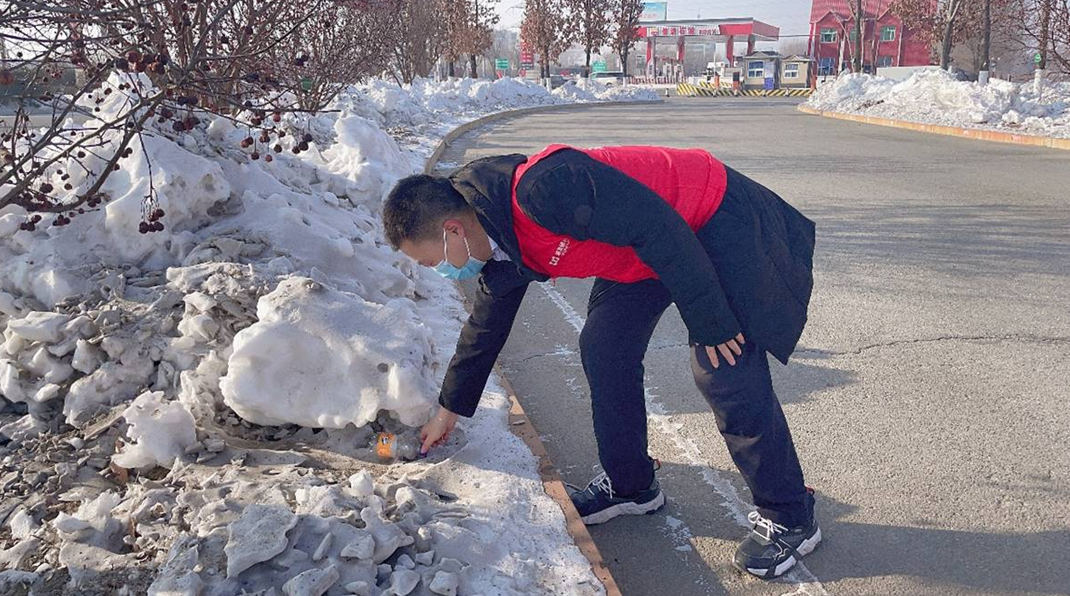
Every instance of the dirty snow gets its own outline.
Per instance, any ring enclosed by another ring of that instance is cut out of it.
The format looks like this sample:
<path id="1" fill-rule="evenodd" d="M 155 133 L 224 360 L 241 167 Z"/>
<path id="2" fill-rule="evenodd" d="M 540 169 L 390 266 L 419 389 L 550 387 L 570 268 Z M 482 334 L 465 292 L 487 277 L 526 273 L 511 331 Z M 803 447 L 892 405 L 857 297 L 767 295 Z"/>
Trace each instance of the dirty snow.
<path id="1" fill-rule="evenodd" d="M 584 79 L 566 81 L 563 85 L 553 90 L 553 96 L 575 102 L 626 101 L 660 101 L 656 91 L 653 87 L 635 85 L 623 86 L 607 86 L 595 80 Z"/>
<path id="2" fill-rule="evenodd" d="M 992 129 L 1036 135 L 1070 138 L 1070 82 L 1046 82 L 1038 95 L 1032 82 L 1018 84 L 992 78 L 988 85 L 957 80 L 942 69 L 917 72 L 902 82 L 867 74 L 846 74 L 819 87 L 807 102 L 808 106 L 822 110 L 859 114 L 924 123 L 959 127 Z"/>
<path id="3" fill-rule="evenodd" d="M 543 491 L 533 455 L 507 428 L 509 401 L 492 378 L 476 416 L 462 420 L 448 443 L 420 462 L 383 466 L 365 446 L 374 431 L 413 432 L 436 408 L 437 390 L 465 315 L 456 287 L 391 250 L 384 241 L 379 215 L 381 201 L 395 180 L 421 170 L 438 139 L 464 121 L 503 109 L 584 101 L 656 99 L 641 88 L 585 91 L 592 96 L 570 97 L 518 79 L 419 81 L 405 88 L 379 79 L 344 91 L 326 113 L 287 115 L 276 125 L 288 133 L 273 161 L 253 160 L 239 142 L 251 133 L 244 113 L 236 121 L 205 116 L 193 131 L 176 137 L 167 126 L 146 135 L 103 188 L 112 200 L 75 216 L 67 228 L 18 229 L 25 216 L 17 206 L 0 209 L 0 524 L 0 591 L 29 588 L 31 594 L 125 594 L 227 596 L 235 594 L 597 595 L 605 592 L 565 530 L 563 513 Z M 117 84 L 126 81 L 148 90 L 148 79 L 114 73 L 96 118 L 110 118 L 125 100 Z M 138 234 L 143 198 L 151 192 L 164 213 L 164 232 Z M 74 164 L 61 164 L 77 193 L 92 184 Z M 292 155 L 291 142 L 306 132 L 314 137 L 308 151 Z M 43 175 L 61 188 L 58 167 Z M 91 154 L 87 167 L 103 164 Z"/>

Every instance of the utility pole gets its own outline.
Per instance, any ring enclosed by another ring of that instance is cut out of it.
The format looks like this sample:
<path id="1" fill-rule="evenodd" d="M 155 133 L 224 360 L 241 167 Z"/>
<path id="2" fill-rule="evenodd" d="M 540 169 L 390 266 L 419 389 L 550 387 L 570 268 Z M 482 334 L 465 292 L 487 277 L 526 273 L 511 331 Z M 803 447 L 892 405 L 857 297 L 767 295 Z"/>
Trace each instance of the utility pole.
<path id="1" fill-rule="evenodd" d="M 978 82 L 982 85 L 987 85 L 989 78 L 990 69 L 991 33 L 991 0 L 984 0 L 983 25 L 983 40 L 982 63 L 980 71 L 978 74 Z"/>

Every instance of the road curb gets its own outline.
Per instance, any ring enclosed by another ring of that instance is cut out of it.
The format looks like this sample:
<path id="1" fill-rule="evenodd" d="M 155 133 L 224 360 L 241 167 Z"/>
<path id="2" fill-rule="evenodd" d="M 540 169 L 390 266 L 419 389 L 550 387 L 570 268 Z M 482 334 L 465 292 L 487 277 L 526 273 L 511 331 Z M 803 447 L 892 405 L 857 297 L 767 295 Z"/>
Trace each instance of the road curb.
<path id="1" fill-rule="evenodd" d="M 538 471 L 544 490 L 561 508 L 566 520 L 566 529 L 577 547 L 590 563 L 593 572 L 603 585 L 607 596 L 622 596 L 617 584 L 568 495 L 567 491 L 535 428 L 522 407 L 511 384 L 499 365 L 495 364 L 495 369 L 510 403 L 510 409 L 508 423 L 511 431 L 525 443 L 538 461 Z M 557 110 L 625 103 L 645 105 L 661 103 L 661 100 L 636 102 L 606 102 L 579 104 L 566 104 L 516 109 L 488 115 L 464 124 L 449 132 L 440 142 L 425 165 L 425 173 L 431 174 L 447 149 L 460 136 L 484 124 L 511 117 Z M 466 299 L 466 308 L 470 305 Z"/>
<path id="2" fill-rule="evenodd" d="M 966 128 L 922 123 L 816 109 L 800 104 L 797 108 L 802 113 L 868 124 L 916 131 L 921 132 L 993 142 L 1032 146 L 1038 146 L 1070 151 L 1070 139 L 1011 133 L 1002 131 Z"/>
<path id="3" fill-rule="evenodd" d="M 559 104 L 513 109 L 487 115 L 466 123 L 450 131 L 438 144 L 425 165 L 424 174 L 431 174 L 446 151 L 458 138 L 476 128 L 499 120 L 526 115 L 554 111 L 565 111 L 610 105 L 648 105 L 661 104 L 662 100 L 655 101 L 601 102 L 596 102 L 569 104 Z"/>
<path id="4" fill-rule="evenodd" d="M 543 445 L 536 430 L 520 404 L 511 385 L 501 369 L 496 365 L 501 384 L 510 401 L 509 425 L 514 434 L 522 439 L 539 461 L 538 468 L 545 492 L 560 505 L 566 519 L 566 528 L 576 545 L 588 560 L 596 577 L 600 580 L 605 588 L 607 596 L 622 596 L 619 588 L 604 561 L 597 547 L 572 503 L 553 463 Z"/>

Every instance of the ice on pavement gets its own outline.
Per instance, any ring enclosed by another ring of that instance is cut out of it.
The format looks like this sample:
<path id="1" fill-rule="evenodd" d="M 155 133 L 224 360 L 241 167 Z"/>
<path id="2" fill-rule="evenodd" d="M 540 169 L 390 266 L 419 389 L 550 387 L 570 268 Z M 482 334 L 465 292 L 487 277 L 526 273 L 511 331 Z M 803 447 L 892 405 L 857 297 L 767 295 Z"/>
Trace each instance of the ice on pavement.
<path id="1" fill-rule="evenodd" d="M 1046 82 L 1038 95 L 1032 82 L 1020 84 L 992 78 L 987 85 L 958 80 L 944 70 L 935 69 L 921 71 L 900 82 L 876 75 L 846 73 L 818 87 L 806 105 L 822 110 L 870 115 L 880 117 L 951 126 L 997 129 L 1045 136 L 1070 137 L 1070 82 Z"/>

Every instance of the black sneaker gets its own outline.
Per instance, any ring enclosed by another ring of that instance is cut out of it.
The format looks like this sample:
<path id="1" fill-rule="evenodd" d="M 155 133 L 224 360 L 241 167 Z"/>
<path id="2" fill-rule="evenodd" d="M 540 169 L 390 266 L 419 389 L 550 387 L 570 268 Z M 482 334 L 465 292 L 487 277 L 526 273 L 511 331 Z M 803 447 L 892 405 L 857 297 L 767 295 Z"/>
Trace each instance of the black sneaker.
<path id="1" fill-rule="evenodd" d="M 656 477 L 648 488 L 634 495 L 622 496 L 614 494 L 610 479 L 603 471 L 589 482 L 584 489 L 571 491 L 569 495 L 583 522 L 587 525 L 599 524 L 621 515 L 637 515 L 653 513 L 664 505 L 665 499 Z"/>
<path id="2" fill-rule="evenodd" d="M 745 538 L 736 551 L 733 563 L 739 569 L 764 579 L 779 577 L 793 567 L 799 559 L 813 551 L 822 539 L 821 531 L 815 519 L 812 515 L 809 523 L 801 526 L 789 528 L 771 521 L 755 511 L 748 515 L 749 521 L 753 524 L 751 533 Z"/>

